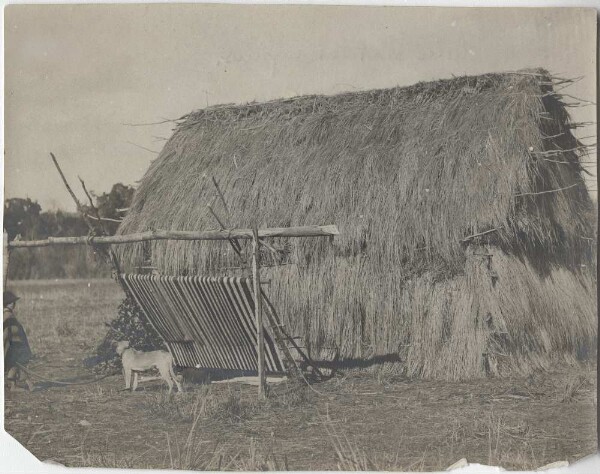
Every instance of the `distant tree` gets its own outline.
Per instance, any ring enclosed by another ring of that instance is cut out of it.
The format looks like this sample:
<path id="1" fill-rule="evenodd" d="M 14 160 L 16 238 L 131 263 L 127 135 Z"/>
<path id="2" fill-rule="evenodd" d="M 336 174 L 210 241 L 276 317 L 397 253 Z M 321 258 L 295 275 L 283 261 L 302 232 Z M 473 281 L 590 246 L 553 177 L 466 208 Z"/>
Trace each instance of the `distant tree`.
<path id="1" fill-rule="evenodd" d="M 18 234 L 24 239 L 34 239 L 38 237 L 39 231 L 39 219 L 41 211 L 41 206 L 35 201 L 33 201 L 29 198 L 13 198 L 5 200 L 4 215 L 4 227 L 8 233 L 10 240 L 14 239 Z"/>
<path id="2" fill-rule="evenodd" d="M 96 203 L 100 216 L 103 217 L 118 220 L 123 217 L 123 213 L 118 211 L 120 209 L 128 208 L 131 204 L 135 190 L 133 187 L 120 183 L 113 185 L 110 193 L 104 193 L 96 197 Z M 111 235 L 115 233 L 119 224 L 116 222 L 108 222 L 104 221 L 104 226 Z"/>
<path id="3" fill-rule="evenodd" d="M 83 247 L 74 248 L 68 247 L 49 247 L 31 250 L 12 252 L 9 271 L 9 278 L 14 279 L 45 278 L 78 278 L 110 275 L 110 267 L 105 263 L 99 261 L 96 254 Z M 12 198 L 5 200 L 4 225 L 11 241 L 19 234 L 23 240 L 45 239 L 51 236 L 80 236 L 89 234 L 88 226 L 80 214 L 62 211 L 43 211 L 38 203 L 28 198 Z M 129 207 L 135 189 L 117 182 L 109 192 L 98 196 L 93 196 L 101 217 L 106 217 L 117 220 L 124 215 L 116 210 Z M 119 222 L 104 222 L 103 227 L 111 236 L 118 229 Z M 91 206 L 85 206 L 84 213 L 94 216 Z"/>
<path id="4" fill-rule="evenodd" d="M 47 211 L 40 214 L 40 222 L 38 227 L 40 233 L 39 238 L 45 238 L 49 236 L 76 236 L 88 234 L 88 228 L 85 222 L 79 213 L 70 213 L 59 210 L 57 211 Z"/>

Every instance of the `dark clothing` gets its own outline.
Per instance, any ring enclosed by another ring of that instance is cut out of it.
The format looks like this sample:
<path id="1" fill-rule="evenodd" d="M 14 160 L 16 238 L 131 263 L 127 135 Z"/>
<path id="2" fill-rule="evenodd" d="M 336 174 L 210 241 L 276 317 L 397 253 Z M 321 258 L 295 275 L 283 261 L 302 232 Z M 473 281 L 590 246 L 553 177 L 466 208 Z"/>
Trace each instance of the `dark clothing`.
<path id="1" fill-rule="evenodd" d="M 5 372 L 18 364 L 24 365 L 28 363 L 32 357 L 32 353 L 28 341 L 24 328 L 13 315 L 11 309 L 5 308 L 4 311 L 3 334 L 4 350 L 4 368 Z"/>

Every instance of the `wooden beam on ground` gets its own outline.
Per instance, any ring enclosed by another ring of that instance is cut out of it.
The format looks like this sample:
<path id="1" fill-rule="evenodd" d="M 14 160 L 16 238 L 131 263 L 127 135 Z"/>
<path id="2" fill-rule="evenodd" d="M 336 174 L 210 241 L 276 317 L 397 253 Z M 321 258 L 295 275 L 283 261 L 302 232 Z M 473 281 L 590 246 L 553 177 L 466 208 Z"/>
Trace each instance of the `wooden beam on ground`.
<path id="1" fill-rule="evenodd" d="M 253 257 L 252 264 L 254 293 L 256 318 L 257 338 L 258 372 L 258 396 L 260 400 L 266 398 L 266 384 L 264 342 L 264 331 L 262 307 L 262 292 L 260 284 L 260 246 L 257 227 L 255 225 L 252 230 L 253 234 Z"/>
<path id="2" fill-rule="evenodd" d="M 260 386 L 260 381 L 258 377 L 248 376 L 242 376 L 240 377 L 235 377 L 230 379 L 226 379 L 217 381 L 211 381 L 210 384 L 218 384 L 239 383 L 243 384 L 256 386 Z M 287 376 L 282 376 L 280 377 L 266 377 L 266 384 L 278 384 L 287 380 Z"/>
<path id="3" fill-rule="evenodd" d="M 28 241 L 11 241 L 8 246 L 10 249 L 15 248 L 45 247 L 55 245 L 80 245 L 85 244 L 102 245 L 123 244 L 159 240 L 210 240 L 253 239 L 253 232 L 251 228 L 223 230 L 191 231 L 178 231 L 156 230 L 132 234 L 109 236 L 50 237 L 46 240 Z M 326 237 L 340 235 L 336 225 L 328 225 L 322 226 L 314 225 L 312 226 L 304 226 L 281 228 L 268 228 L 258 230 L 258 238 L 287 237 Z"/>

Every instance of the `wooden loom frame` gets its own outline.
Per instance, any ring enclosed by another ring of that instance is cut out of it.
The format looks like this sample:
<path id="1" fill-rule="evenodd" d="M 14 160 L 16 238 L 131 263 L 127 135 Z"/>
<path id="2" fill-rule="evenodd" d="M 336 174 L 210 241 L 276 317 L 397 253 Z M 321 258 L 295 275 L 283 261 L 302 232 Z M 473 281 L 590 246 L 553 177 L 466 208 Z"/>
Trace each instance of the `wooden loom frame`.
<path id="1" fill-rule="evenodd" d="M 9 252 L 14 249 L 33 248 L 52 246 L 73 245 L 110 245 L 157 240 L 229 240 L 232 244 L 238 239 L 252 239 L 253 243 L 252 274 L 254 294 L 256 325 L 258 333 L 257 340 L 259 391 L 259 397 L 263 398 L 266 393 L 266 374 L 265 369 L 263 299 L 267 307 L 267 318 L 273 332 L 275 340 L 283 354 L 284 362 L 290 365 L 285 368 L 289 371 L 293 370 L 295 363 L 285 342 L 290 341 L 294 344 L 301 357 L 306 358 L 305 354 L 283 330 L 280 320 L 272 304 L 268 299 L 261 288 L 260 271 L 261 267 L 259 250 L 262 243 L 260 238 L 271 237 L 327 237 L 331 239 L 340 233 L 334 224 L 324 226 L 307 226 L 283 228 L 251 229 L 210 230 L 206 231 L 154 231 L 143 233 L 113 236 L 98 236 L 58 237 L 35 241 L 8 240 L 8 236 L 5 229 L 3 243 L 4 266 L 5 280 L 8 273 Z"/>

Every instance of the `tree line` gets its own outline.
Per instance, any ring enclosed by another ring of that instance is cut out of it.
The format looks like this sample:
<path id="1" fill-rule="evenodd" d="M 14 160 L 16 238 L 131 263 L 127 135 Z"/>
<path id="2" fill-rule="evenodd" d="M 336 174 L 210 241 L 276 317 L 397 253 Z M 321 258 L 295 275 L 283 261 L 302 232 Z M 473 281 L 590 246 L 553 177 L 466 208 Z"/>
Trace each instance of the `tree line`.
<path id="1" fill-rule="evenodd" d="M 10 255 L 8 275 L 10 279 L 92 278 L 106 277 L 110 275 L 111 267 L 94 253 L 92 247 L 77 246 L 73 247 L 48 247 L 13 250 Z M 10 240 L 17 238 L 24 240 L 36 240 L 51 237 L 88 235 L 89 231 L 88 225 L 81 214 L 57 210 L 43 210 L 39 203 L 28 198 L 11 198 L 4 201 L 4 228 L 8 234 Z M 126 209 L 130 206 L 135 188 L 117 182 L 109 192 L 98 195 L 91 194 L 99 216 L 104 219 L 101 223 L 108 234 L 113 235 L 116 231 Z M 91 222 L 98 222 L 96 212 L 91 205 L 84 205 L 84 213 L 88 215 Z"/>

